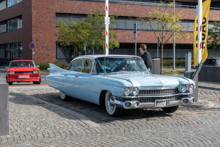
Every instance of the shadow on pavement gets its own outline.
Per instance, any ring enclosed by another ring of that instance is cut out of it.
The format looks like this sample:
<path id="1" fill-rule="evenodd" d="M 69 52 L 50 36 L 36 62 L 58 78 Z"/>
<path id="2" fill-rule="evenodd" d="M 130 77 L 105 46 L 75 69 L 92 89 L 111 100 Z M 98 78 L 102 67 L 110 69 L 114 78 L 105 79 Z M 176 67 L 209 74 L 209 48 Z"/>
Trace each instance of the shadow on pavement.
<path id="1" fill-rule="evenodd" d="M 130 120 L 141 119 L 150 119 L 156 117 L 156 118 L 160 117 L 170 117 L 174 114 L 167 114 L 165 113 L 161 110 L 154 109 L 150 110 L 126 110 L 123 115 L 124 116 L 118 117 L 112 117 L 108 115 L 104 108 L 102 108 L 98 105 L 87 102 L 73 98 L 71 100 L 67 101 L 63 101 L 59 98 L 59 94 L 57 93 L 50 93 L 49 95 L 47 94 L 38 94 L 30 95 L 37 98 L 54 104 L 68 109 L 79 113 L 84 115 L 84 116 L 97 123 L 104 123 L 118 121 Z M 48 107 L 48 105 L 42 102 L 32 101 L 31 99 L 31 101 L 26 98 L 20 98 L 24 96 L 23 95 L 16 93 L 10 92 L 9 95 L 14 97 L 9 99 L 9 101 L 16 104 L 27 105 L 35 105 L 40 106 L 50 111 L 54 112 L 62 117 L 64 117 L 69 119 L 69 117 L 65 117 L 65 115 L 60 115 L 62 110 L 56 109 L 55 111 L 54 107 Z"/>

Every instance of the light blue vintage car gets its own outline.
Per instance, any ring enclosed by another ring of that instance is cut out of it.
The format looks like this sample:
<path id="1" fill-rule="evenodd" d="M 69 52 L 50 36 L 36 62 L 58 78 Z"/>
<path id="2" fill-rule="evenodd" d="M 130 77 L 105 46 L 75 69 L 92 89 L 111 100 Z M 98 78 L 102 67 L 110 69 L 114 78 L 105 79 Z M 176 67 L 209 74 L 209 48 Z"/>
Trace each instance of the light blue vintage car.
<path id="1" fill-rule="evenodd" d="M 112 116 L 120 116 L 125 109 L 131 109 L 162 108 L 164 112 L 169 113 L 175 112 L 178 109 L 179 105 L 185 105 L 194 103 L 194 97 L 191 96 L 194 89 L 194 82 L 190 79 L 183 77 L 177 77 L 151 74 L 147 69 L 142 59 L 138 56 L 118 55 L 89 55 L 87 56 L 80 56 L 71 61 L 67 69 L 62 69 L 54 64 L 50 64 L 50 74 L 45 78 L 48 85 L 59 90 L 61 99 L 66 100 L 72 97 L 93 103 L 104 106 L 108 114 Z"/>

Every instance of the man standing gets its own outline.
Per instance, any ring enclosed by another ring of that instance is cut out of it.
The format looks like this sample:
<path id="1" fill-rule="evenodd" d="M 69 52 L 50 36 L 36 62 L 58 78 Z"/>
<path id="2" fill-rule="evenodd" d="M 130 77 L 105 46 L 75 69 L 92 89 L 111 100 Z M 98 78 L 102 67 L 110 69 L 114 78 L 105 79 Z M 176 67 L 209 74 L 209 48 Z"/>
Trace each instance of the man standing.
<path id="1" fill-rule="evenodd" d="M 152 70 L 152 61 L 150 53 L 147 51 L 147 45 L 145 44 L 141 44 L 139 50 L 141 54 L 142 59 L 143 59 L 145 64 L 147 68 L 148 69 Z"/>

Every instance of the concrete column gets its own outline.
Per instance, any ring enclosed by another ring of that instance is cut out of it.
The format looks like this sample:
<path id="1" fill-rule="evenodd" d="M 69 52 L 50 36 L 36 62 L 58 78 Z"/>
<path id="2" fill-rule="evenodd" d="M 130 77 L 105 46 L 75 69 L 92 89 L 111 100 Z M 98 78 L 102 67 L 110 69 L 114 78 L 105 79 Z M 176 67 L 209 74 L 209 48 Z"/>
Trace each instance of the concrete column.
<path id="1" fill-rule="evenodd" d="M 9 133 L 9 115 L 8 100 L 8 84 L 0 84 L 0 136 L 8 135 Z"/>

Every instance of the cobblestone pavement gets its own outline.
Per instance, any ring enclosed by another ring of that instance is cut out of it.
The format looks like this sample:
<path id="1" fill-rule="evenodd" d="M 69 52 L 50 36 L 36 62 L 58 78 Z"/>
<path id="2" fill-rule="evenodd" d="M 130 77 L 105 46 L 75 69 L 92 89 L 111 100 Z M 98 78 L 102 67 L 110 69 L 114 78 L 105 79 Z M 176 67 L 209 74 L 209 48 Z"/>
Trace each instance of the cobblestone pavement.
<path id="1" fill-rule="evenodd" d="M 9 113 L 10 133 L 9 135 L 0 137 L 0 146 L 66 146 L 131 146 L 141 147 L 148 146 L 171 146 L 186 147 L 190 146 L 201 147 L 216 147 L 220 146 L 220 83 L 215 83 L 199 82 L 199 102 L 189 106 L 181 106 L 178 111 L 172 114 L 166 114 L 159 110 L 149 110 L 143 111 L 139 110 L 133 111 L 127 111 L 121 118 L 114 118 L 107 115 L 105 110 L 96 105 L 75 99 L 68 101 L 64 101 L 60 100 L 58 91 L 49 87 L 45 86 L 30 89 L 26 87 L 10 87 L 9 100 Z"/>

